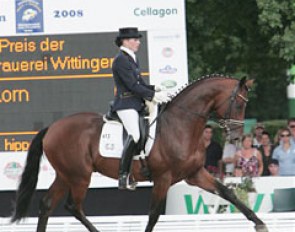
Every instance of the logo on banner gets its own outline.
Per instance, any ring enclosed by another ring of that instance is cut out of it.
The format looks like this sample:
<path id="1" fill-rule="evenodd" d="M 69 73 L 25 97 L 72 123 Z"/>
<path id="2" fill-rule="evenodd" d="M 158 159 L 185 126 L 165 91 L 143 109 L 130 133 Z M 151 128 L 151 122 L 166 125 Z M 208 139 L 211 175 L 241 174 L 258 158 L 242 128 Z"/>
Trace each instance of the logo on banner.
<path id="1" fill-rule="evenodd" d="M 170 47 L 166 47 L 162 49 L 162 55 L 167 58 L 168 58 L 172 57 L 174 52 L 172 48 Z"/>
<path id="2" fill-rule="evenodd" d="M 43 32 L 43 0 L 16 0 L 16 32 L 19 33 Z"/>
<path id="3" fill-rule="evenodd" d="M 22 172 L 22 167 L 20 163 L 16 162 L 10 162 L 9 164 L 8 162 L 4 169 L 4 174 L 7 178 L 16 180 L 17 179 L 18 179 Z"/>
<path id="4" fill-rule="evenodd" d="M 6 22 L 6 16 L 4 15 L 0 15 L 0 24 L 2 22 Z"/>
<path id="5" fill-rule="evenodd" d="M 177 72 L 177 68 L 175 68 L 169 65 L 167 65 L 163 68 L 160 68 L 159 71 L 160 73 L 167 74 L 173 74 Z"/>

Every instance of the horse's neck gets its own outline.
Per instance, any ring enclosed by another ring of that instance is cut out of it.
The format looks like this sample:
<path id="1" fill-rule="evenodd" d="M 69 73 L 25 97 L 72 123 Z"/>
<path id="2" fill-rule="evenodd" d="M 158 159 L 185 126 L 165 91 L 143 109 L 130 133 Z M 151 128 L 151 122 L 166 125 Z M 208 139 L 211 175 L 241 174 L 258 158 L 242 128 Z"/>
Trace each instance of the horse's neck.
<path id="1" fill-rule="evenodd" d="M 201 85 L 194 88 L 190 91 L 187 91 L 183 93 L 182 92 L 182 96 L 179 96 L 172 104 L 172 108 L 179 108 L 183 110 L 178 116 L 181 120 L 186 115 L 190 117 L 194 117 L 196 119 L 200 118 L 203 119 L 208 117 L 214 105 L 214 97 L 217 93 L 213 89 L 213 87 L 209 88 L 210 87 L 205 87 Z"/>
<path id="2" fill-rule="evenodd" d="M 210 112 L 211 112 L 214 103 L 213 99 L 214 93 L 208 89 L 202 89 L 201 86 L 199 88 L 183 93 L 183 96 L 179 96 L 168 108 L 166 113 L 165 121 L 168 122 L 164 124 L 169 127 L 173 127 L 175 131 L 177 131 L 179 137 L 184 138 L 187 140 L 193 140 L 198 141 L 202 134 Z"/>

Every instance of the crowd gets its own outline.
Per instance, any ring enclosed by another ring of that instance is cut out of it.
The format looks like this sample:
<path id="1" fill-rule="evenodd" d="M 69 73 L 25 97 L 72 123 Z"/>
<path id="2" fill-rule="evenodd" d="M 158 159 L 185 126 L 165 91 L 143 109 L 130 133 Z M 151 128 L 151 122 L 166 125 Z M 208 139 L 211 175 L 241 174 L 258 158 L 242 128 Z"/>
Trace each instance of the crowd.
<path id="1" fill-rule="evenodd" d="M 240 142 L 234 141 L 228 141 L 222 146 L 217 142 L 212 139 L 213 135 L 213 130 L 212 126 L 208 125 L 204 128 L 203 137 L 205 142 L 206 152 L 205 167 L 210 173 L 219 178 L 231 176 L 241 177 L 246 176 L 254 177 L 261 176 L 295 176 L 295 118 L 290 118 L 287 123 L 286 127 L 279 129 L 276 135 L 272 138 L 262 123 L 257 123 L 252 134 L 244 134 Z"/>

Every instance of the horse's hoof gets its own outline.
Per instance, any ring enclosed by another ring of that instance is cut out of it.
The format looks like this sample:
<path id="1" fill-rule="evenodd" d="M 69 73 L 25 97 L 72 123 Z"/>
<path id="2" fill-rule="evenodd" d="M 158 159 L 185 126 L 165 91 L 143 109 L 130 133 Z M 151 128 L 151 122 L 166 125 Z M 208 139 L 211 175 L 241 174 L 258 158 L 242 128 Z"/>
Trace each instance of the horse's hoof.
<path id="1" fill-rule="evenodd" d="M 257 225 L 255 226 L 256 232 L 268 232 L 268 230 L 265 224 L 261 224 L 263 225 Z"/>

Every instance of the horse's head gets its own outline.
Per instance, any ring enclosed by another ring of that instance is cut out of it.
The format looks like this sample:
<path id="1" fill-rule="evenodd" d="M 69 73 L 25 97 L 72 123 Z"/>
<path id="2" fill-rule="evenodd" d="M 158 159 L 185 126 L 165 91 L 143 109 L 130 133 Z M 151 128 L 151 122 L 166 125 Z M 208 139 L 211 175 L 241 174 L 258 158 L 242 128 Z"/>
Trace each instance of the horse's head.
<path id="1" fill-rule="evenodd" d="M 215 117 L 222 128 L 224 128 L 227 134 L 227 139 L 237 139 L 242 135 L 243 131 L 244 120 L 246 104 L 248 101 L 247 94 L 248 96 L 248 91 L 252 86 L 254 81 L 244 78 L 240 80 L 216 74 L 203 77 L 190 84 L 175 96 L 166 108 L 166 111 L 169 112 L 165 120 L 169 119 L 171 124 L 177 125 L 175 119 L 185 122 L 182 127 L 186 126 L 184 130 L 192 132 L 187 134 L 189 135 L 198 133 L 203 124 L 210 118 L 210 112 L 216 112 Z M 188 122 L 194 123 L 194 126 Z"/>
<path id="2" fill-rule="evenodd" d="M 226 130 L 227 135 L 227 139 L 238 139 L 243 132 L 244 119 L 246 106 L 248 99 L 247 97 L 249 89 L 252 87 L 254 80 L 246 80 L 246 76 L 239 81 L 231 79 L 236 82 L 230 86 L 224 92 L 224 88 L 220 94 L 216 96 L 214 109 L 219 119 L 218 121 L 220 126 Z"/>

